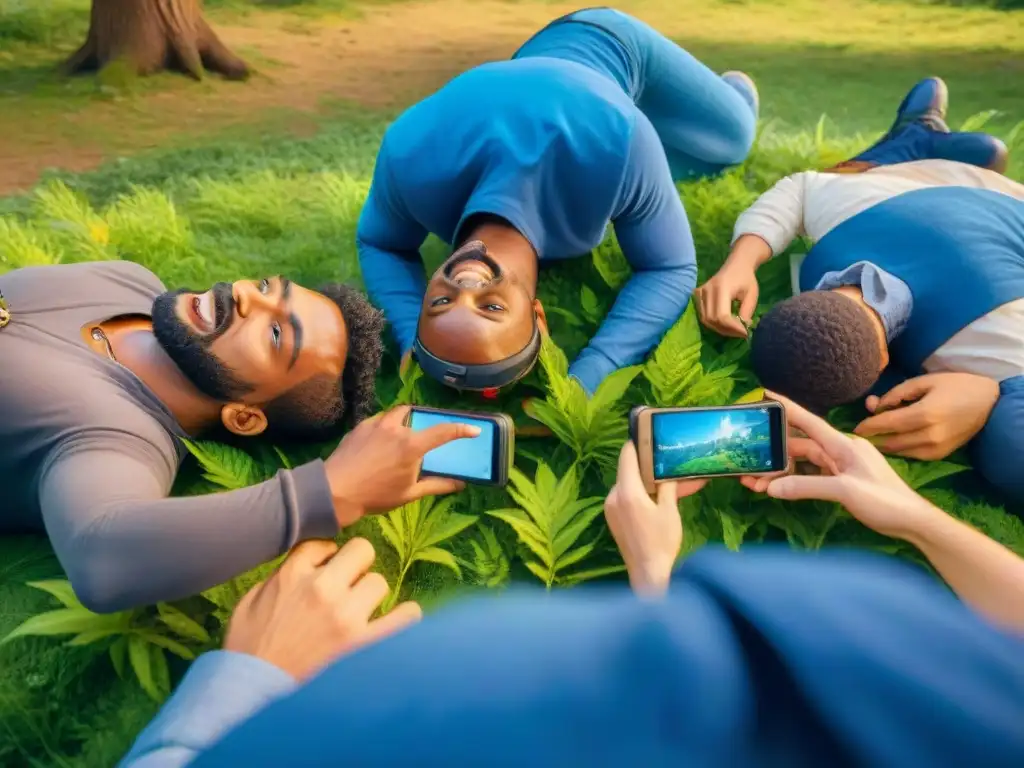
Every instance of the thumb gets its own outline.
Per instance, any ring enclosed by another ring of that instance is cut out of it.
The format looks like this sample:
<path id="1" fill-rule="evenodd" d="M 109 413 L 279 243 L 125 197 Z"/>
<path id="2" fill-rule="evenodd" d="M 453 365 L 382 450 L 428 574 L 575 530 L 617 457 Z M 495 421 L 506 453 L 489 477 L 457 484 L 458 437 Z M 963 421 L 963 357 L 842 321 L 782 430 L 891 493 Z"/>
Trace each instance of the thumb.
<path id="1" fill-rule="evenodd" d="M 796 501 L 801 500 L 822 500 L 840 502 L 840 488 L 838 478 L 820 475 L 791 475 L 776 479 L 769 484 L 766 490 L 768 496 L 782 500 Z"/>
<path id="2" fill-rule="evenodd" d="M 415 484 L 412 489 L 412 498 L 416 499 L 428 496 L 438 496 L 445 495 L 461 491 L 466 487 L 466 482 L 452 478 L 436 477 L 426 477 Z"/>
<path id="3" fill-rule="evenodd" d="M 755 281 L 746 291 L 742 299 L 738 314 L 748 326 L 750 324 L 757 306 L 759 295 L 759 288 Z"/>
<path id="4" fill-rule="evenodd" d="M 669 481 L 658 484 L 657 488 L 657 507 L 664 509 L 677 510 L 678 506 L 678 490 L 676 481 Z"/>

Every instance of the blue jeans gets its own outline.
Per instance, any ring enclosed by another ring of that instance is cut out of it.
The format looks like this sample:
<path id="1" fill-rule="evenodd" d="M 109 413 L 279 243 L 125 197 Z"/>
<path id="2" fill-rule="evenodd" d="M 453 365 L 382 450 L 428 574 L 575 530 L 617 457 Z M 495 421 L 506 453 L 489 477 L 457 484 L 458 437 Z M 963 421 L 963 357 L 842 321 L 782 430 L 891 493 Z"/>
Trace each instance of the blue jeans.
<path id="1" fill-rule="evenodd" d="M 611 8 L 592 8 L 571 13 L 554 21 L 531 38 L 512 57 L 547 57 L 573 61 L 605 74 L 619 84 L 652 123 L 665 149 L 673 177 L 678 181 L 717 174 L 726 168 L 743 162 L 749 153 L 755 137 L 757 117 L 752 94 L 746 93 L 740 83 L 722 78 L 679 46 L 640 20 Z"/>
<path id="2" fill-rule="evenodd" d="M 912 124 L 893 137 L 874 146 L 857 156 L 854 160 L 879 165 L 889 165 L 927 159 L 938 159 L 954 161 L 986 168 L 991 165 L 1002 145 L 998 139 L 983 133 L 944 133 L 931 130 L 919 124 Z"/>

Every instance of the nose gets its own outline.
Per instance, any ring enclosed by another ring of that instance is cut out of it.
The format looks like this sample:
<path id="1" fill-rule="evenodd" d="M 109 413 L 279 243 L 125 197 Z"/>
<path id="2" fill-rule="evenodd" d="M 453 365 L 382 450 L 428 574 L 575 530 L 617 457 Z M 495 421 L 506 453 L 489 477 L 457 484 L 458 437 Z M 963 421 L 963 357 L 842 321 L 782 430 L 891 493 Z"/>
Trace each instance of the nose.
<path id="1" fill-rule="evenodd" d="M 274 312 L 278 309 L 279 301 L 274 297 L 262 293 L 251 281 L 240 281 L 235 283 L 233 289 L 237 313 L 244 318 L 256 312 Z"/>

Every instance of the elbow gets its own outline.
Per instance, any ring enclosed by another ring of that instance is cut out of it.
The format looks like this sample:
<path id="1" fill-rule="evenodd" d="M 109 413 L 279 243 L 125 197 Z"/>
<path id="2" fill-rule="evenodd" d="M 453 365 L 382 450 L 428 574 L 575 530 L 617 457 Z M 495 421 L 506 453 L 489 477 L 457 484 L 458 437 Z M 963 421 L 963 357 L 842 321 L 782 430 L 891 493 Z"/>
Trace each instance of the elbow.
<path id="1" fill-rule="evenodd" d="M 98 551 L 87 542 L 78 541 L 70 557 L 64 555 L 61 559 L 68 579 L 76 596 L 83 606 L 94 613 L 103 614 L 113 613 L 137 607 L 139 602 L 132 600 L 131 585 L 138 583 L 138 577 L 121 571 L 117 566 L 118 558 L 108 551 Z"/>

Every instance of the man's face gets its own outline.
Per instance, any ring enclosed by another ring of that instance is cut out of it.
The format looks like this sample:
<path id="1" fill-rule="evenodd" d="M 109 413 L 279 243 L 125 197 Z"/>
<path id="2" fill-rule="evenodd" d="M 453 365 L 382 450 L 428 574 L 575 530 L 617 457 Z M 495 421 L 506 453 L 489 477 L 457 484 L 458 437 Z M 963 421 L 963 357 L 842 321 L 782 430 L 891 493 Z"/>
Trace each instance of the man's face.
<path id="1" fill-rule="evenodd" d="M 504 269 L 494 259 L 487 255 L 483 246 L 470 243 L 456 251 L 433 275 L 428 284 L 420 316 L 418 331 L 422 343 L 434 355 L 451 362 L 463 364 L 484 364 L 504 359 L 522 350 L 530 341 L 539 307 L 515 273 Z"/>
<path id="2" fill-rule="evenodd" d="M 205 394 L 221 402 L 237 400 L 249 404 L 266 404 L 315 376 L 341 377 L 348 348 L 347 330 L 340 308 L 327 297 L 293 284 L 282 277 L 259 280 L 217 284 L 205 292 L 182 290 L 165 293 L 155 300 L 152 313 L 154 333 L 162 346 L 188 379 Z"/>

